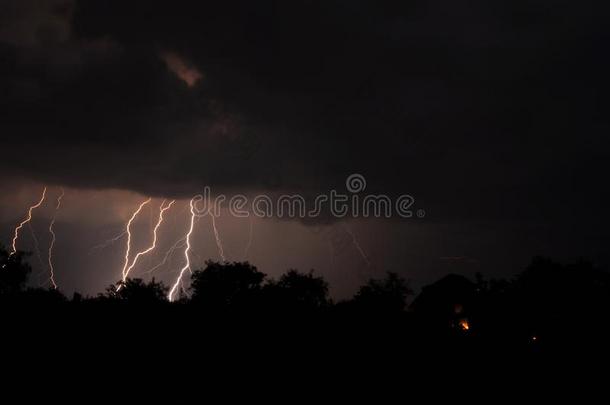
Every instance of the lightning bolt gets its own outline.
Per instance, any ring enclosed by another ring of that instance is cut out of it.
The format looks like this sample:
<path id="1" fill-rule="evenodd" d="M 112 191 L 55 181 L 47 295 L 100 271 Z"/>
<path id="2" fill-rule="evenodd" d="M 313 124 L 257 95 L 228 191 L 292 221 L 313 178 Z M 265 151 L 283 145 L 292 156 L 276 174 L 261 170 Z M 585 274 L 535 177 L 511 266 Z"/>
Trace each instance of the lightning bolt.
<path id="1" fill-rule="evenodd" d="M 365 253 L 357 239 L 356 236 L 348 226 L 346 224 L 345 229 L 345 231 L 350 235 L 352 242 L 352 243 L 366 264 L 367 266 L 371 266 L 371 263 L 368 257 Z"/>
<path id="2" fill-rule="evenodd" d="M 175 252 L 175 250 L 184 246 L 183 244 L 185 241 L 185 237 L 182 237 L 182 238 L 175 242 L 175 243 L 171 248 L 165 252 L 164 258 L 161 262 L 153 267 L 149 270 L 146 271 L 147 274 L 150 274 L 160 267 L 164 265 L 168 260 L 171 255 Z"/>
<path id="3" fill-rule="evenodd" d="M 184 286 L 184 284 L 182 280 L 180 286 L 181 290 L 181 294 L 186 297 L 190 296 L 189 295 L 187 290 Z"/>
<path id="4" fill-rule="evenodd" d="M 31 234 L 33 242 L 34 242 L 34 251 L 39 262 L 41 266 L 41 269 L 45 267 L 40 250 L 40 244 L 35 232 L 32 226 L 31 222 L 27 224 Z M 44 271 L 40 272 L 43 273 Z"/>
<path id="5" fill-rule="evenodd" d="M 196 214 L 195 209 L 195 201 L 197 197 L 193 197 L 190 201 L 190 210 L 191 214 L 190 225 L 189 229 L 185 237 L 186 241 L 186 247 L 184 251 L 185 262 L 184 266 L 180 270 L 179 275 L 170 291 L 168 295 L 168 300 L 171 302 L 177 289 L 181 285 L 183 276 L 186 271 L 191 271 L 189 254 L 191 247 L 191 236 L 193 232 L 195 221 Z"/>
<path id="6" fill-rule="evenodd" d="M 14 232 L 14 236 L 12 240 L 12 250 L 9 255 L 9 258 L 13 256 L 17 251 L 16 245 L 19 237 L 19 232 L 23 227 L 23 226 L 27 224 L 32 220 L 32 216 L 33 210 L 39 208 L 45 200 L 47 188 L 44 187 L 40 200 L 29 208 L 27 217 L 15 228 Z"/>
<path id="7" fill-rule="evenodd" d="M 146 249 L 142 251 L 137 253 L 132 262 L 131 265 L 124 270 L 123 277 L 123 281 L 125 281 L 130 272 L 136 265 L 140 257 L 144 256 L 152 251 L 156 248 L 157 238 L 157 232 L 163 222 L 164 218 L 163 216 L 165 212 L 170 209 L 175 202 L 175 200 L 173 200 L 165 207 L 166 200 L 163 200 L 160 207 L 158 220 L 153 230 L 153 240 L 151 245 Z"/>
<path id="8" fill-rule="evenodd" d="M 215 217 L 213 214 L 210 214 L 213 231 L 216 242 L 218 248 L 220 259 L 221 257 L 222 262 L 227 262 L 224 252 L 223 245 L 219 235 L 218 230 L 216 226 Z"/>
<path id="9" fill-rule="evenodd" d="M 172 257 L 175 251 L 184 247 L 186 240 L 186 235 L 179 239 L 165 252 L 163 260 L 159 263 L 150 269 L 144 273 L 150 274 L 167 263 Z M 180 215 L 181 214 L 187 211 L 189 207 L 187 203 L 184 209 L 180 211 Z M 197 224 L 201 217 L 197 216 L 195 220 L 195 224 Z"/>
<path id="10" fill-rule="evenodd" d="M 141 211 L 147 204 L 151 202 L 151 198 L 148 199 L 141 203 L 136 211 L 133 213 L 126 226 L 126 232 L 128 237 L 127 240 L 127 244 L 125 256 L 125 260 L 124 265 L 122 271 L 122 279 L 125 280 L 127 276 L 127 269 L 129 264 L 129 260 L 131 248 L 131 227 L 132 223 Z"/>
<path id="11" fill-rule="evenodd" d="M 89 254 L 92 254 L 95 250 L 107 248 L 106 247 L 113 244 L 124 237 L 127 233 L 124 229 L 121 233 L 110 239 L 102 243 L 92 247 L 89 252 Z"/>
<path id="12" fill-rule="evenodd" d="M 51 283 L 53 288 L 56 289 L 58 288 L 54 278 L 53 254 L 53 250 L 56 240 L 56 235 L 53 228 L 56 220 L 57 214 L 61 206 L 62 199 L 65 195 L 65 191 L 62 187 L 60 196 L 58 196 L 56 205 L 55 212 L 49 226 L 49 232 L 52 237 L 49 247 L 48 252 L 49 280 Z"/>

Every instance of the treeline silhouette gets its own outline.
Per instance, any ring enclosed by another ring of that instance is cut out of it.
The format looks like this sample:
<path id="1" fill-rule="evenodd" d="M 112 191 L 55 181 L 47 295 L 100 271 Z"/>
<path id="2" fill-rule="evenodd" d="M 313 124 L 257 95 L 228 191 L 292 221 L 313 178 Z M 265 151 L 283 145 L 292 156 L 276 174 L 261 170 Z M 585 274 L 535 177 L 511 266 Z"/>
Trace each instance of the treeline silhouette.
<path id="1" fill-rule="evenodd" d="M 161 328 L 169 324 L 187 328 L 197 328 L 215 319 L 256 322 L 259 327 L 286 322 L 318 328 L 322 325 L 335 329 L 342 327 L 391 332 L 399 339 L 406 337 L 428 344 L 439 342 L 469 346 L 474 345 L 490 347 L 497 344 L 532 351 L 563 347 L 580 341 L 592 345 L 607 338 L 610 306 L 610 274 L 586 261 L 565 265 L 543 258 L 535 258 L 524 271 L 509 279 L 487 279 L 478 273 L 473 281 L 461 275 L 451 274 L 424 288 L 416 296 L 406 280 L 395 273 L 387 273 L 382 279 L 371 279 L 358 289 L 351 299 L 336 302 L 330 298 L 328 282 L 313 272 L 288 271 L 277 279 L 270 278 L 248 262 L 218 263 L 209 260 L 204 268 L 193 271 L 189 288 L 178 293 L 174 302 L 167 301 L 168 287 L 154 279 L 148 282 L 135 278 L 109 286 L 106 291 L 94 297 L 84 297 L 76 292 L 70 300 L 58 290 L 27 287 L 31 269 L 22 251 L 10 257 L 5 249 L 0 248 L 0 307 L 5 317 L 12 315 L 18 317 L 27 311 L 56 319 L 67 314 L 77 314 L 79 322 L 119 323 L 124 327 L 132 327 L 145 319 Z"/>

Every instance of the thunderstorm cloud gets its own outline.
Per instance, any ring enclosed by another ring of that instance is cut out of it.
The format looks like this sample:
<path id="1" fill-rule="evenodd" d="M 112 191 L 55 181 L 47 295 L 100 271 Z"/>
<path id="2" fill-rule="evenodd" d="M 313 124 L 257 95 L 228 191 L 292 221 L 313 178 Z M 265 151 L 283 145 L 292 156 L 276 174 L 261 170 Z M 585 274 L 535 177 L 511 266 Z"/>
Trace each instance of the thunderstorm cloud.
<path id="1" fill-rule="evenodd" d="M 319 192 L 342 186 L 349 173 L 365 174 L 371 192 L 411 193 L 441 218 L 504 218 L 545 215 L 559 216 L 577 208 L 587 193 L 589 205 L 602 206 L 608 193 L 596 185 L 595 174 L 604 168 L 607 157 L 608 56 L 605 51 L 607 19 L 593 2 L 547 1 L 474 1 L 465 6 L 449 0 L 383 1 L 172 1 L 40 1 L 0 2 L 0 139 L 3 151 L 0 169 L 4 176 L 78 187 L 127 189 L 150 195 L 186 197 L 208 185 L 218 190 Z"/>

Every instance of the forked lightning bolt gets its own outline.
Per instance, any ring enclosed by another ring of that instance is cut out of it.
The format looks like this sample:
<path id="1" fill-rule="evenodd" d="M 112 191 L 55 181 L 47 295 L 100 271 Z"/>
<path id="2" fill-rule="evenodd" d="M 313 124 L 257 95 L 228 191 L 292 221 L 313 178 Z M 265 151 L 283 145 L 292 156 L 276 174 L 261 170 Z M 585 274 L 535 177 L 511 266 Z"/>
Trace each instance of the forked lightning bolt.
<path id="1" fill-rule="evenodd" d="M 179 239 L 165 252 L 163 260 L 159 263 L 150 269 L 144 273 L 150 274 L 167 263 L 172 257 L 175 251 L 182 248 L 186 245 L 186 235 L 185 235 Z M 195 221 L 195 225 L 199 221 L 201 217 L 197 216 Z M 188 204 L 185 209 L 180 212 L 182 213 L 188 209 Z"/>
<path id="2" fill-rule="evenodd" d="M 27 217 L 15 228 L 14 232 L 14 236 L 12 240 L 12 249 L 9 255 L 9 258 L 13 256 L 17 251 L 16 245 L 19 237 L 19 232 L 23 227 L 23 226 L 27 224 L 32 220 L 32 216 L 33 210 L 40 207 L 45 200 L 47 188 L 44 187 L 40 200 L 34 205 L 29 208 Z"/>
<path id="3" fill-rule="evenodd" d="M 152 251 L 156 248 L 157 238 L 157 232 L 159 228 L 163 222 L 164 218 L 163 216 L 165 212 L 170 209 L 175 202 L 175 200 L 173 200 L 165 207 L 166 200 L 163 200 L 160 207 L 158 220 L 153 230 L 153 240 L 151 246 L 141 252 L 137 253 L 132 262 L 126 269 L 123 274 L 123 281 L 126 281 L 127 277 L 132 269 L 135 267 L 140 257 L 144 256 Z"/>
<path id="4" fill-rule="evenodd" d="M 61 193 L 57 199 L 56 207 L 55 212 L 49 226 L 49 232 L 52 238 L 49 246 L 48 253 L 49 279 L 51 284 L 54 289 L 57 289 L 57 285 L 54 278 L 53 253 L 53 249 L 56 241 L 56 235 L 54 231 L 54 225 L 56 220 L 57 214 L 61 206 L 62 199 L 66 193 L 62 187 Z"/>
<path id="5" fill-rule="evenodd" d="M 196 197 L 193 197 L 190 201 L 190 211 L 191 213 L 190 226 L 185 238 L 186 240 L 186 247 L 184 251 L 185 263 L 183 267 L 182 267 L 178 276 L 168 295 L 168 299 L 170 302 L 173 301 L 175 293 L 178 288 L 181 284 L 183 276 L 186 271 L 191 271 L 189 254 L 191 247 L 191 236 L 193 232 L 194 228 L 196 214 L 195 209 L 195 203 Z"/>
<path id="6" fill-rule="evenodd" d="M 127 244 L 125 256 L 125 260 L 124 265 L 122 271 L 122 279 L 125 280 L 127 275 L 127 269 L 129 265 L 129 260 L 131 248 L 131 226 L 133 222 L 138 215 L 140 213 L 144 206 L 151 202 L 151 198 L 148 199 L 141 203 L 136 211 L 133 213 L 126 226 L 126 232 L 128 237 L 127 240 Z"/>

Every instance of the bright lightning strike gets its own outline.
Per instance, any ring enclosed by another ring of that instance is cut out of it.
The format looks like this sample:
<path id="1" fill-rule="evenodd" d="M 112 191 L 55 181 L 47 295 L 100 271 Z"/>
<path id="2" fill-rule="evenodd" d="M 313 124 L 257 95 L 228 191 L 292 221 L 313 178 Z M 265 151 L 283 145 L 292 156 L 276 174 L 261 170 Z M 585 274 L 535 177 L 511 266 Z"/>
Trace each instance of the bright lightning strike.
<path id="1" fill-rule="evenodd" d="M 223 245 L 221 240 L 219 234 L 218 230 L 216 226 L 215 217 L 213 214 L 210 214 L 214 235 L 218 249 L 220 258 L 221 258 L 222 262 L 227 262 L 226 257 L 224 253 Z"/>
<path id="2" fill-rule="evenodd" d="M 125 256 L 125 260 L 124 265 L 122 271 L 122 279 L 125 280 L 127 275 L 127 269 L 129 264 L 129 260 L 131 248 L 131 227 L 132 223 L 141 211 L 147 204 L 151 202 L 151 198 L 149 198 L 140 204 L 137 210 L 133 213 L 126 226 L 126 232 L 128 237 L 127 240 L 127 244 Z"/>
<path id="3" fill-rule="evenodd" d="M 13 256 L 17 251 L 16 245 L 19 237 L 19 231 L 22 229 L 24 225 L 28 224 L 32 219 L 32 214 L 34 209 L 39 208 L 45 200 L 47 188 L 44 187 L 40 200 L 34 205 L 29 208 L 27 217 L 15 228 L 14 232 L 14 236 L 12 240 L 12 250 L 9 255 L 9 258 Z"/>
<path id="4" fill-rule="evenodd" d="M 191 211 L 190 228 L 185 237 L 186 241 L 186 247 L 184 251 L 185 265 L 181 269 L 179 275 L 170 291 L 168 295 L 168 299 L 170 302 L 173 301 L 174 295 L 176 291 L 181 284 L 183 276 L 186 271 L 191 271 L 189 254 L 191 247 L 191 236 L 193 232 L 195 221 L 196 214 L 195 209 L 195 201 L 197 197 L 193 197 L 190 201 L 190 213 Z"/>
<path id="5" fill-rule="evenodd" d="M 65 195 L 65 191 L 62 187 L 61 193 L 57 199 L 57 201 L 54 215 L 49 226 L 49 232 L 52 237 L 49 247 L 48 252 L 49 280 L 53 288 L 57 290 L 57 285 L 54 278 L 53 253 L 53 249 L 56 241 L 56 235 L 53 228 L 56 220 L 57 214 L 61 206 L 62 199 Z"/>
<path id="6" fill-rule="evenodd" d="M 186 235 L 185 235 L 174 243 L 165 253 L 162 261 L 144 273 L 151 274 L 156 270 L 164 265 L 170 261 L 171 264 L 171 259 L 176 250 L 183 248 L 186 244 Z M 201 217 L 197 217 L 194 223 L 198 223 Z M 181 211 L 181 213 L 186 211 L 188 208 L 188 204 L 187 207 Z"/>
<path id="7" fill-rule="evenodd" d="M 152 251 L 156 248 L 157 238 L 157 232 L 159 228 L 163 222 L 164 218 L 163 216 L 165 212 L 170 209 L 175 202 L 175 200 L 173 200 L 165 207 L 166 200 L 163 200 L 160 207 L 158 220 L 153 230 L 153 240 L 151 246 L 144 250 L 136 254 L 130 266 L 126 268 L 123 274 L 123 281 L 125 281 L 130 272 L 136 265 L 140 257 L 144 256 Z"/>

